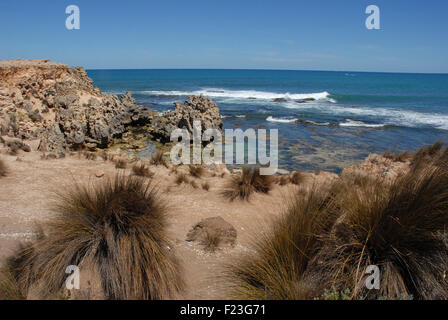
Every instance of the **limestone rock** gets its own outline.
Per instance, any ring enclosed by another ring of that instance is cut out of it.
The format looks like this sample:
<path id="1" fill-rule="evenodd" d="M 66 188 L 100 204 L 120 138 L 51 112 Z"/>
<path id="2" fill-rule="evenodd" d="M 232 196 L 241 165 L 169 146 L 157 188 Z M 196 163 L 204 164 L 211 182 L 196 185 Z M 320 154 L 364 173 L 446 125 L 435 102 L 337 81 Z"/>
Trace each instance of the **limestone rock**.
<path id="1" fill-rule="evenodd" d="M 206 240 L 207 234 L 218 237 L 220 238 L 219 245 L 222 246 L 234 246 L 237 236 L 237 232 L 235 228 L 229 223 L 222 218 L 223 217 L 218 216 L 205 219 L 196 224 L 188 233 L 187 236 L 186 241 L 191 242 L 197 242 L 203 244 Z"/>
<path id="2" fill-rule="evenodd" d="M 341 176 L 347 176 L 359 174 L 360 175 L 371 175 L 375 176 L 380 177 L 385 180 L 391 180 L 398 176 L 401 173 L 403 173 L 409 169 L 409 162 L 397 162 L 378 154 L 370 154 L 364 161 L 356 165 L 354 165 L 344 169 Z"/>
<path id="3" fill-rule="evenodd" d="M 213 129 L 222 130 L 223 124 L 218 106 L 210 99 L 206 98 L 202 96 L 192 96 L 182 104 L 175 102 L 175 111 L 169 111 L 154 119 L 153 124 L 152 133 L 154 137 L 159 138 L 162 142 L 166 142 L 170 141 L 171 132 L 178 128 L 187 129 L 192 139 L 193 135 L 193 122 L 197 120 L 201 122 L 201 134 L 208 129 Z"/>
<path id="4" fill-rule="evenodd" d="M 23 139 L 41 138 L 40 150 L 60 152 L 68 148 L 73 148 L 85 145 L 86 143 L 93 144 L 100 148 L 107 147 L 115 137 L 119 137 L 126 132 L 128 126 L 141 126 L 149 124 L 152 118 L 152 112 L 144 106 L 139 106 L 129 92 L 123 95 L 120 100 L 116 95 L 102 94 L 99 89 L 94 87 L 93 83 L 83 68 L 79 67 L 70 68 L 65 65 L 57 63 L 52 63 L 47 60 L 13 60 L 0 62 L 0 134 Z"/>

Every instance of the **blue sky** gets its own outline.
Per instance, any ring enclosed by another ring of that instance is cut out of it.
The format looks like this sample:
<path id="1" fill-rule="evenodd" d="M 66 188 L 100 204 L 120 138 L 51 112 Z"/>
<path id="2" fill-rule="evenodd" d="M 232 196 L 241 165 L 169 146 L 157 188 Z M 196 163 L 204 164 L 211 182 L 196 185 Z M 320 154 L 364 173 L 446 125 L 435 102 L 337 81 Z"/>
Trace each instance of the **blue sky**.
<path id="1" fill-rule="evenodd" d="M 321 70 L 448 73 L 448 0 L 307 0 L 274 1 L 248 0 L 204 1 L 200 0 L 178 1 L 168 0 L 158 1 L 144 0 L 114 1 L 92 0 L 44 0 L 40 1 L 2 0 L 0 4 L 0 59 L 29 58 L 46 58 L 71 65 L 79 65 L 89 68 L 224 68 Z M 72 4 L 78 5 L 81 12 L 81 30 L 70 31 L 65 28 L 65 8 Z M 365 8 L 372 3 L 381 9 L 381 30 L 367 30 L 365 26 Z"/>

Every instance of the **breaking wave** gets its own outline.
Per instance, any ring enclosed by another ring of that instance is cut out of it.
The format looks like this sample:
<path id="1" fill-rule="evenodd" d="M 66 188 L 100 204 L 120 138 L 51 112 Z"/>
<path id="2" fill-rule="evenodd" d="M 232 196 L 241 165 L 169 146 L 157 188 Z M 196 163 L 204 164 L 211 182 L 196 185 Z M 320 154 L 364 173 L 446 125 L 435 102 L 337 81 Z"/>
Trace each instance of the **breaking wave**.
<path id="1" fill-rule="evenodd" d="M 193 91 L 184 91 L 170 90 L 166 91 L 154 90 L 148 90 L 139 92 L 139 93 L 153 96 L 162 96 L 173 97 L 180 96 L 201 95 L 212 98 L 221 98 L 245 100 L 267 100 L 274 101 L 272 100 L 287 101 L 298 101 L 306 99 L 323 100 L 331 102 L 335 102 L 336 101 L 330 98 L 330 93 L 326 92 L 308 93 L 280 93 L 251 90 L 232 90 L 209 88 Z"/>
<path id="2" fill-rule="evenodd" d="M 269 116 L 266 120 L 266 121 L 271 122 L 287 123 L 291 123 L 297 121 L 297 119 L 296 118 L 290 119 L 292 118 L 275 118 L 271 116 Z"/>

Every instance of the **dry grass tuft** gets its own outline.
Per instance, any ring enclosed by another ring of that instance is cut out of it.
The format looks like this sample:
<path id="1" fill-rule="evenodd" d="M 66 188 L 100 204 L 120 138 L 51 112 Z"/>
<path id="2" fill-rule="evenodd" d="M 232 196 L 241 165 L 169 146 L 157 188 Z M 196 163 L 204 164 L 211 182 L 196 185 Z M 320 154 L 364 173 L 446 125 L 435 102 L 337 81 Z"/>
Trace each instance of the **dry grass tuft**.
<path id="1" fill-rule="evenodd" d="M 89 152 L 87 151 L 83 153 L 83 154 L 85 158 L 85 159 L 94 161 L 95 160 L 97 159 L 97 154 L 94 152 Z"/>
<path id="2" fill-rule="evenodd" d="M 444 279 L 448 257 L 448 246 L 436 235 L 443 232 L 448 224 L 448 164 L 436 165 L 437 159 L 430 162 L 423 160 L 406 174 L 399 176 L 390 186 L 378 179 L 365 180 L 355 187 L 351 184 L 345 184 L 337 199 L 339 205 L 344 214 L 344 219 L 335 228 L 335 233 L 329 237 L 328 243 L 332 244 L 324 255 L 327 262 L 324 266 L 333 271 L 332 281 L 341 288 L 351 288 L 356 299 L 375 299 L 382 296 L 397 298 L 404 294 L 419 299 L 448 299 L 448 284 Z M 378 265 L 382 276 L 380 289 L 368 291 L 365 287 L 364 272 L 368 265 Z"/>
<path id="3" fill-rule="evenodd" d="M 187 184 L 191 181 L 189 179 L 185 173 L 180 173 L 176 175 L 175 183 L 178 185 L 181 185 L 183 183 Z"/>
<path id="4" fill-rule="evenodd" d="M 277 183 L 281 186 L 283 186 L 288 184 L 289 182 L 290 184 L 290 177 L 288 176 L 283 175 L 279 177 L 278 176 Z"/>
<path id="5" fill-rule="evenodd" d="M 144 177 L 152 178 L 154 176 L 154 172 L 149 171 L 151 170 L 144 164 L 143 163 L 139 164 L 135 164 L 132 168 L 133 174 L 137 176 Z"/>
<path id="6" fill-rule="evenodd" d="M 344 178 L 336 182 L 326 191 L 322 189 L 296 194 L 285 214 L 274 224 L 271 231 L 262 235 L 258 234 L 254 246 L 255 254 L 242 258 L 230 267 L 230 282 L 239 298 L 258 299 L 306 299 L 321 296 L 330 286 L 339 292 L 349 290 L 352 299 L 369 299 L 411 297 L 418 299 L 448 299 L 447 263 L 448 251 L 446 232 L 448 224 L 448 164 L 445 151 L 437 147 L 426 151 L 424 157 L 418 157 L 411 169 L 390 182 L 374 177 L 364 177 Z M 365 285 L 367 268 L 371 264 L 380 268 L 381 281 L 379 290 L 367 290 Z"/>
<path id="7" fill-rule="evenodd" d="M 103 160 L 103 161 L 107 161 L 109 160 L 109 156 L 107 152 L 106 151 L 102 151 L 99 155 Z"/>
<path id="8" fill-rule="evenodd" d="M 161 150 L 157 150 L 155 154 L 151 157 L 151 164 L 156 165 L 162 165 L 168 168 L 168 165 L 164 158 L 164 154 Z"/>
<path id="9" fill-rule="evenodd" d="M 26 300 L 26 297 L 22 291 L 19 284 L 16 279 L 13 272 L 8 265 L 0 269 L 0 300 Z"/>
<path id="10" fill-rule="evenodd" d="M 292 184 L 299 185 L 304 182 L 305 177 L 302 173 L 298 171 L 294 171 L 290 176 L 290 179 L 289 179 Z"/>
<path id="11" fill-rule="evenodd" d="M 395 162 L 405 162 L 412 159 L 413 157 L 412 153 L 408 152 L 408 151 L 400 153 L 394 153 L 390 151 L 386 151 L 383 155 L 383 157 L 384 157 L 391 160 Z"/>
<path id="12" fill-rule="evenodd" d="M 193 180 L 191 180 L 190 183 L 191 186 L 195 189 L 199 188 L 198 184 Z"/>
<path id="13" fill-rule="evenodd" d="M 202 189 L 208 191 L 210 190 L 210 184 L 208 182 L 204 182 L 202 185 Z"/>
<path id="14" fill-rule="evenodd" d="M 127 168 L 127 164 L 128 164 L 126 160 L 122 159 L 119 159 L 115 161 L 115 168 L 120 169 L 125 169 Z"/>
<path id="15" fill-rule="evenodd" d="M 189 171 L 190 175 L 197 178 L 201 178 L 203 176 L 204 172 L 204 168 L 198 165 L 189 165 Z"/>
<path id="16" fill-rule="evenodd" d="M 0 177 L 3 177 L 7 175 L 8 171 L 8 169 L 6 163 L 5 164 L 4 160 L 0 159 Z"/>
<path id="17" fill-rule="evenodd" d="M 39 284 L 41 296 L 58 292 L 66 279 L 65 268 L 70 265 L 95 265 L 98 269 L 104 296 L 108 299 L 168 299 L 185 286 L 181 276 L 181 270 L 166 234 L 167 216 L 165 206 L 160 200 L 157 192 L 152 185 L 145 180 L 134 176 L 117 175 L 116 178 L 103 180 L 92 186 L 76 186 L 73 190 L 60 195 L 58 204 L 55 208 L 57 215 L 46 227 L 46 235 L 37 240 L 30 249 L 24 249 L 16 257 L 15 270 L 20 270 L 18 281 L 22 289 L 27 289 L 32 284 Z"/>
<path id="18" fill-rule="evenodd" d="M 200 243 L 202 244 L 205 251 L 212 252 L 216 252 L 217 248 L 218 249 L 221 242 L 221 238 L 218 233 L 214 232 L 207 232 L 202 242 Z"/>
<path id="19" fill-rule="evenodd" d="M 321 235 L 326 233 L 336 218 L 331 210 L 331 203 L 328 192 L 321 191 L 314 188 L 311 192 L 306 194 L 298 193 L 291 199 L 288 208 L 272 225 L 269 232 L 257 234 L 253 241 L 254 253 L 246 254 L 234 263 L 228 266 L 227 277 L 232 287 L 232 298 L 239 299 L 251 299 L 298 300 L 312 298 L 312 290 L 308 286 L 304 275 L 310 259 L 315 256 L 321 244 Z"/>
<path id="20" fill-rule="evenodd" d="M 13 156 L 19 155 L 18 154 L 20 149 L 17 145 L 13 144 L 14 145 L 10 145 L 9 148 L 9 154 Z"/>
<path id="21" fill-rule="evenodd" d="M 248 200 L 253 192 L 258 192 L 263 193 L 267 193 L 271 190 L 273 181 L 271 176 L 264 175 L 260 175 L 260 168 L 248 168 L 246 167 L 242 169 L 242 174 L 231 177 L 227 185 L 222 193 L 223 196 L 231 201 L 238 199 Z"/>

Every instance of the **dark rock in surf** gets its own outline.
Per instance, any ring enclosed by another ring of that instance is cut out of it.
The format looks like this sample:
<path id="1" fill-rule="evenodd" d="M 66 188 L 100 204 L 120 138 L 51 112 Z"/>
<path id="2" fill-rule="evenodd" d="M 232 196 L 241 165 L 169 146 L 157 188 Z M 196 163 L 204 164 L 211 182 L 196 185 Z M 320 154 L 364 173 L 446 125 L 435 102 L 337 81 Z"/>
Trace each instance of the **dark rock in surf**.
<path id="1" fill-rule="evenodd" d="M 298 103 L 305 103 L 317 100 L 314 98 L 305 98 L 303 99 L 297 100 Z"/>

